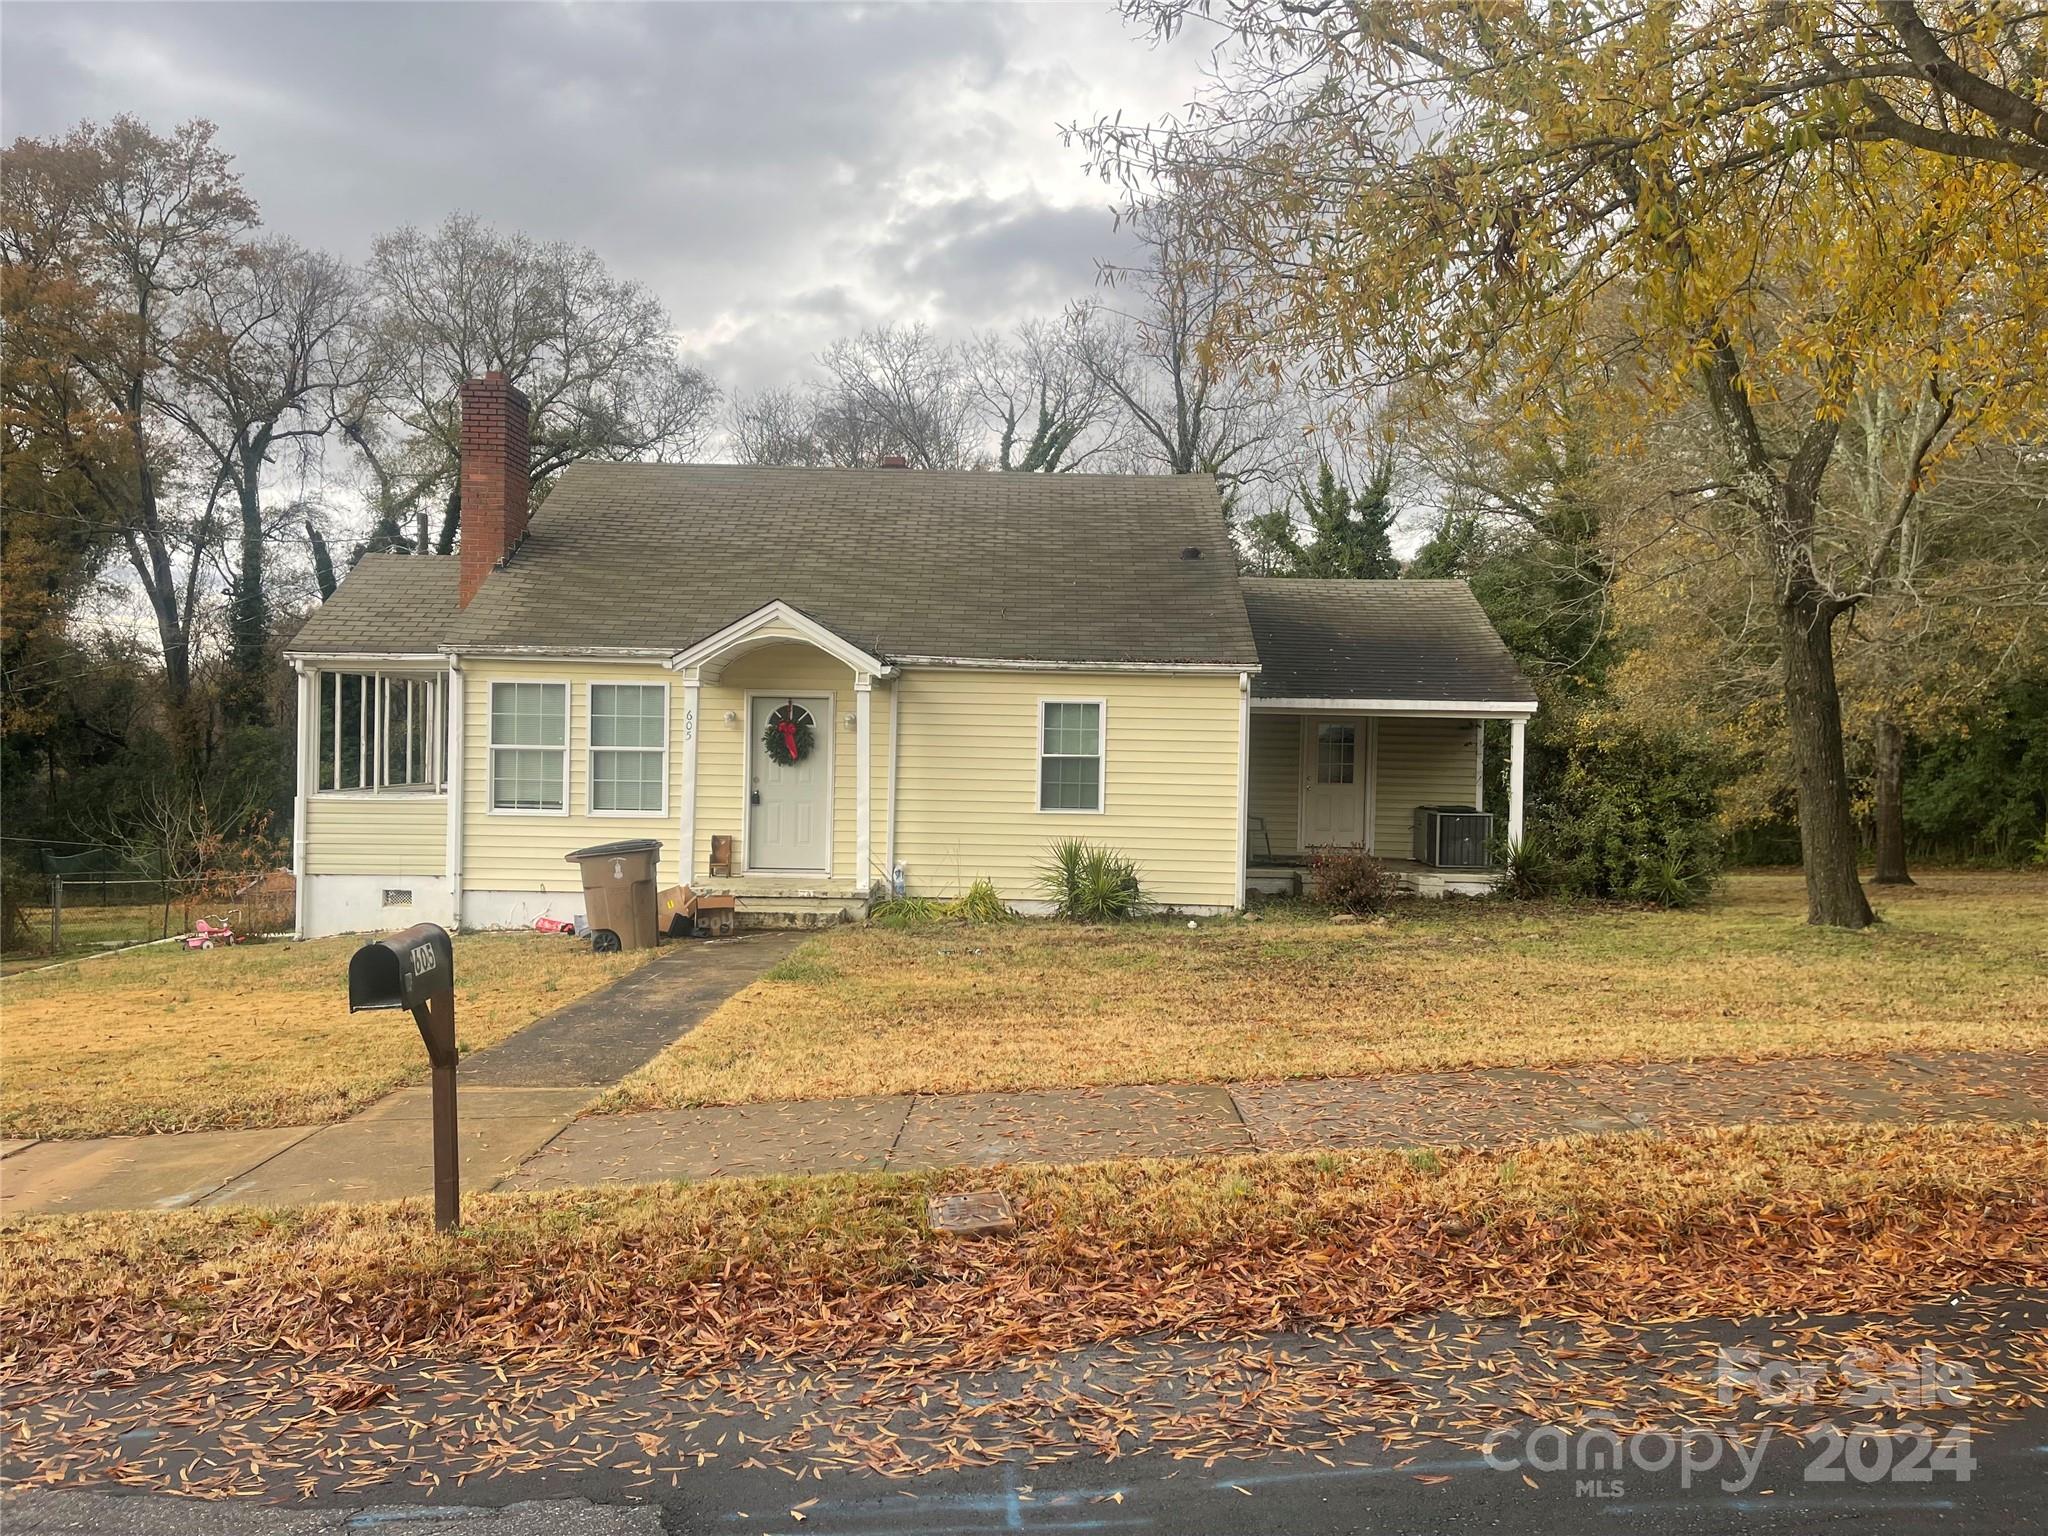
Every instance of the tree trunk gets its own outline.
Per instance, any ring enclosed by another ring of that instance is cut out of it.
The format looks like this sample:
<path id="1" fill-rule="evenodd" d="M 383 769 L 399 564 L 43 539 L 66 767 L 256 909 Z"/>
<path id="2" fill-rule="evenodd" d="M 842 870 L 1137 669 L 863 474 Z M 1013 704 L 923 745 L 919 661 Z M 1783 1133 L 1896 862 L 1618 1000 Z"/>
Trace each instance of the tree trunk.
<path id="1" fill-rule="evenodd" d="M 456 485 L 450 492 L 446 502 L 435 553 L 442 556 L 452 555 L 455 551 L 460 523 L 460 476 L 458 471 Z"/>
<path id="2" fill-rule="evenodd" d="M 323 603 L 333 596 L 338 584 L 331 554 L 324 538 L 310 518 L 305 524 L 311 550 L 313 570 L 320 598 Z"/>
<path id="3" fill-rule="evenodd" d="M 1876 867 L 1875 883 L 1883 885 L 1910 885 L 1914 883 L 1907 869 L 1902 799 L 1904 767 L 1904 733 L 1897 721 L 1881 717 L 1875 727 L 1874 744 L 1876 761 L 1875 828 Z"/>
<path id="4" fill-rule="evenodd" d="M 230 596 L 229 629 L 229 678 L 222 697 L 223 715 L 230 725 L 264 725 L 270 723 L 265 675 L 269 616 L 267 599 L 265 534 L 260 503 L 260 477 L 263 448 L 259 445 L 244 453 L 237 484 L 241 526 L 238 568 Z"/>
<path id="5" fill-rule="evenodd" d="M 1811 924 L 1861 929 L 1876 921 L 1858 879 L 1858 846 L 1853 822 L 1832 643 L 1833 614 L 1820 595 L 1805 591 L 1783 600 L 1780 606 L 1786 716 L 1797 770 L 1799 826 Z"/>

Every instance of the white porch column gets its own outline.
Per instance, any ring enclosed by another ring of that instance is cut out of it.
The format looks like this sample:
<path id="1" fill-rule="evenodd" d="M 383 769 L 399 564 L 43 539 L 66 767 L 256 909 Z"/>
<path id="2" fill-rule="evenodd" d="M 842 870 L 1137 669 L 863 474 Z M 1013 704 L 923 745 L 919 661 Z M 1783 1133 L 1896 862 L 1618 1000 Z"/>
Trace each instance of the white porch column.
<path id="1" fill-rule="evenodd" d="M 1250 682 L 1249 672 L 1241 672 L 1238 681 L 1240 693 L 1238 729 L 1238 792 L 1236 854 L 1236 906 L 1241 911 L 1245 907 L 1248 872 L 1249 766 Z"/>
<path id="2" fill-rule="evenodd" d="M 872 760 L 870 736 L 872 688 L 872 674 L 857 672 L 854 679 L 856 714 L 856 848 L 855 863 L 859 890 L 864 892 L 872 886 L 873 874 L 871 863 L 872 833 Z"/>
<path id="3" fill-rule="evenodd" d="M 698 741 L 701 723 L 701 676 L 694 668 L 685 673 L 683 687 L 683 754 L 679 822 L 681 884 L 690 885 L 694 883 L 694 864 L 698 767 Z"/>
<path id="4" fill-rule="evenodd" d="M 446 782 L 445 799 L 446 822 L 445 869 L 452 904 L 450 928 L 460 929 L 463 914 L 464 800 L 466 761 L 464 746 L 465 732 L 464 678 L 459 658 L 450 655 L 447 700 L 446 744 L 442 770 Z"/>
<path id="5" fill-rule="evenodd" d="M 295 662 L 297 713 L 292 871 L 295 883 L 294 933 L 303 939 L 307 925 L 306 855 L 308 804 L 316 782 L 317 758 L 318 701 L 315 686 L 317 675 L 302 662 Z"/>
<path id="6" fill-rule="evenodd" d="M 1527 716 L 1515 716 L 1510 721 L 1511 735 L 1509 775 L 1508 841 L 1510 848 L 1519 848 L 1524 836 L 1524 765 Z"/>

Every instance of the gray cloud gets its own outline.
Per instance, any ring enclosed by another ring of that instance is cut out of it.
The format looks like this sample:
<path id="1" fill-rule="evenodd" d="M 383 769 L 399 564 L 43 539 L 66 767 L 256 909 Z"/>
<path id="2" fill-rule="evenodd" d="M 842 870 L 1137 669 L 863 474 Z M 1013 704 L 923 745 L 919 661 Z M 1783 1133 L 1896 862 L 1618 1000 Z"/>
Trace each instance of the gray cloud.
<path id="1" fill-rule="evenodd" d="M 874 5 L 168 5 L 10 5 L 0 87 L 5 135 L 59 133 L 80 119 L 129 111 L 162 127 L 191 116 L 213 117 L 273 230 L 358 258 L 380 231 L 465 209 L 499 225 L 586 244 L 664 297 L 689 347 L 728 384 L 751 389 L 782 381 L 836 335 L 881 321 L 927 321 L 949 330 L 1006 324 L 1090 290 L 1096 259 L 1119 254 L 1102 185 L 1086 177 L 1056 125 L 1118 110 L 1141 116 L 1170 110 L 1192 92 L 1201 53 L 1193 43 L 1156 50 L 1130 36 L 1111 10 L 1092 6 Z"/>

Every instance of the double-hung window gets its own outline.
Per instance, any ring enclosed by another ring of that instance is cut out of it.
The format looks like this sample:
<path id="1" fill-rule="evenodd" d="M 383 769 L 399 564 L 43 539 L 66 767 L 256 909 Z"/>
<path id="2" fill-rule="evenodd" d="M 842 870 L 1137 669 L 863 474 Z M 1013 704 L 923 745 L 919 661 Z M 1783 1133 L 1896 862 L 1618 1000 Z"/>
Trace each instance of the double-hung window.
<path id="1" fill-rule="evenodd" d="M 1039 807 L 1040 811 L 1099 812 L 1103 806 L 1103 706 L 1101 701 L 1045 701 L 1041 703 L 1040 740 Z"/>
<path id="2" fill-rule="evenodd" d="M 493 812 L 566 813 L 567 721 L 567 683 L 523 682 L 493 682 L 490 686 L 490 805 Z"/>
<path id="3" fill-rule="evenodd" d="M 318 676 L 317 789 L 322 792 L 437 792 L 445 786 L 446 690 L 444 674 L 321 671 Z"/>
<path id="4" fill-rule="evenodd" d="M 661 684 L 591 684 L 589 691 L 589 810 L 594 814 L 666 813 L 667 752 L 667 687 Z"/>

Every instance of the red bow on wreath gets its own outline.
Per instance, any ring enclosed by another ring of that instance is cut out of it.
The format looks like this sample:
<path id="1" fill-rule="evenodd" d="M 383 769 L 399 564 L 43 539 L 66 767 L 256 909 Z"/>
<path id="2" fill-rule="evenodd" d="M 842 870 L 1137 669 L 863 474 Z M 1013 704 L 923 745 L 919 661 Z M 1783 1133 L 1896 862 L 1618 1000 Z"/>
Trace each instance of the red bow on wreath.
<path id="1" fill-rule="evenodd" d="M 776 724 L 791 762 L 797 761 L 799 756 L 797 724 L 792 718 L 782 718 Z"/>

